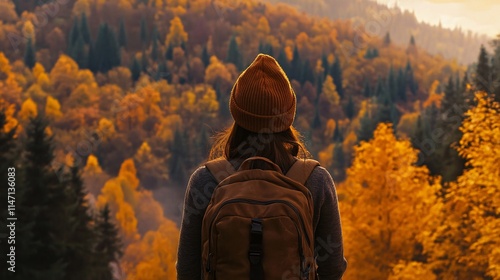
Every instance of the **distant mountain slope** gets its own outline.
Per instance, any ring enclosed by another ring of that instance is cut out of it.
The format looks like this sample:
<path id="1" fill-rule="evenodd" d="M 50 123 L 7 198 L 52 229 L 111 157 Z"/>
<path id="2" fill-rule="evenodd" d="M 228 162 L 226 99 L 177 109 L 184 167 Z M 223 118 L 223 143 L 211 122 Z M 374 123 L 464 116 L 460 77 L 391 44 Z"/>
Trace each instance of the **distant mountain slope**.
<path id="1" fill-rule="evenodd" d="M 477 34 L 457 28 L 452 30 L 429 24 L 418 21 L 416 17 L 413 13 L 407 11 L 403 11 L 398 7 L 388 7 L 370 0 L 263 0 L 273 3 L 286 3 L 292 5 L 309 14 L 327 17 L 334 19 L 351 19 L 368 29 L 371 34 L 383 37 L 388 31 L 393 42 L 406 45 L 410 41 L 411 35 L 414 35 L 417 45 L 425 49 L 432 54 L 442 54 L 445 58 L 454 59 L 461 63 L 469 64 L 475 61 L 481 44 L 486 45 L 490 39 L 486 36 Z"/>

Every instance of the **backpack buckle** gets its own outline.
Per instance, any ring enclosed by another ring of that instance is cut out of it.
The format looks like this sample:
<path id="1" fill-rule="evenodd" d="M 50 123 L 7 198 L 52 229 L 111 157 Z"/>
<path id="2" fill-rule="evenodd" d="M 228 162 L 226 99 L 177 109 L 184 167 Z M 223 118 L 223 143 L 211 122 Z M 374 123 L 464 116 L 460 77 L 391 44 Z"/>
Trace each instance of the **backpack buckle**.
<path id="1" fill-rule="evenodd" d="M 256 265 L 261 263 L 262 255 L 262 231 L 263 229 L 262 224 L 262 220 L 260 219 L 252 219 L 251 221 L 250 238 L 249 251 L 248 256 L 251 264 Z"/>

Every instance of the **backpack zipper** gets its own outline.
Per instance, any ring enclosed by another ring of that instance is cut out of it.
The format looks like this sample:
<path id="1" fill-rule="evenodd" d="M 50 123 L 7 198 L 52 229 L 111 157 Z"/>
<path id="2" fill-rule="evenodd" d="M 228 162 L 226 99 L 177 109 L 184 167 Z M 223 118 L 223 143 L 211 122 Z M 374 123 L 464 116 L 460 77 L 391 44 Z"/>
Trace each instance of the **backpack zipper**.
<path id="1" fill-rule="evenodd" d="M 308 245 L 310 241 L 309 237 L 305 229 L 305 224 L 298 210 L 294 205 L 287 201 L 283 200 L 277 200 L 261 201 L 249 199 L 232 199 L 223 203 L 217 210 L 214 214 L 212 219 L 210 223 L 209 232 L 209 255 L 206 268 L 207 272 L 211 272 L 212 267 L 211 266 L 211 257 L 213 257 L 212 242 L 212 228 L 218 213 L 225 206 L 229 204 L 242 202 L 245 203 L 261 205 L 268 205 L 276 203 L 281 203 L 286 205 L 293 210 L 298 217 L 301 223 L 303 231 L 305 235 Z M 299 251 L 301 262 L 303 258 L 303 249 L 301 243 L 299 239 Z M 298 232 L 299 238 L 301 240 L 301 235 L 295 223 L 294 224 Z"/>

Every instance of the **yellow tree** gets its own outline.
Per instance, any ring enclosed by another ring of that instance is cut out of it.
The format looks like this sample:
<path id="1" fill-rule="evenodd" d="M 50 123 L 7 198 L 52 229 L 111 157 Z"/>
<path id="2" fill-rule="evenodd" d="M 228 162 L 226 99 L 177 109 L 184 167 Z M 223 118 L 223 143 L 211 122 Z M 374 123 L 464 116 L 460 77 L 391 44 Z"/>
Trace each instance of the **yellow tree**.
<path id="1" fill-rule="evenodd" d="M 415 166 L 417 159 L 418 151 L 414 149 L 408 140 L 397 140 L 393 133 L 392 126 L 388 124 L 380 124 L 374 133 L 374 138 L 368 142 L 362 142 L 355 150 L 355 157 L 352 165 L 347 171 L 347 179 L 339 188 L 340 205 L 344 224 L 346 254 L 351 264 L 346 276 L 350 279 L 387 279 L 395 265 L 400 261 L 409 261 L 420 256 L 422 243 L 430 229 L 437 227 L 441 205 L 437 196 L 440 187 L 438 178 L 430 177 L 428 169 L 424 166 Z"/>
<path id="2" fill-rule="evenodd" d="M 23 32 L 23 36 L 28 39 L 29 37 L 34 45 L 35 43 L 36 38 L 35 33 L 35 29 L 33 23 L 29 20 L 28 20 L 24 23 L 22 31 Z"/>
<path id="3" fill-rule="evenodd" d="M 79 82 L 78 78 L 79 70 L 78 66 L 75 61 L 68 56 L 64 55 L 61 55 L 54 66 L 50 72 L 50 80 L 54 88 L 54 93 L 53 95 L 63 102 L 64 98 L 68 97 L 71 93 L 77 86 Z"/>
<path id="4" fill-rule="evenodd" d="M 25 121 L 32 117 L 36 117 L 38 113 L 37 106 L 35 102 L 30 98 L 29 98 L 23 102 L 21 108 L 20 112 L 18 114 L 19 118 L 24 121 Z"/>
<path id="5" fill-rule="evenodd" d="M 333 81 L 333 78 L 329 75 L 328 74 L 323 84 L 322 93 L 323 95 L 331 105 L 338 105 L 340 101 L 340 98 L 337 92 L 336 87 Z"/>
<path id="6" fill-rule="evenodd" d="M 466 158 L 468 167 L 458 179 L 449 185 L 444 211 L 445 221 L 433 236 L 435 241 L 429 244 L 432 263 L 435 269 L 440 272 L 440 279 L 457 279 L 457 274 L 462 279 L 500 279 L 500 144 L 500 104 L 494 101 L 484 93 L 477 93 L 476 97 L 477 105 L 466 113 L 466 117 L 460 129 L 463 135 L 458 148 L 460 155 Z"/>
<path id="7" fill-rule="evenodd" d="M 221 90 L 225 90 L 230 88 L 232 84 L 232 75 L 228 68 L 215 56 L 210 57 L 210 63 L 205 70 L 205 82 L 212 85 L 215 89 L 216 85 L 220 86 Z"/>
<path id="8" fill-rule="evenodd" d="M 50 118 L 51 119 L 56 120 L 62 117 L 62 114 L 60 110 L 61 108 L 59 101 L 57 99 L 50 96 L 48 96 L 46 101 L 45 112 L 46 116 Z"/>
<path id="9" fill-rule="evenodd" d="M 4 54 L 3 52 L 0 52 L 0 80 L 5 80 L 11 72 L 12 69 L 10 63 L 8 59 Z"/>
<path id="10" fill-rule="evenodd" d="M 166 38 L 165 45 L 168 46 L 179 46 L 183 43 L 187 43 L 188 37 L 187 31 L 186 33 L 181 19 L 177 16 L 170 21 L 170 25 L 169 32 Z"/>

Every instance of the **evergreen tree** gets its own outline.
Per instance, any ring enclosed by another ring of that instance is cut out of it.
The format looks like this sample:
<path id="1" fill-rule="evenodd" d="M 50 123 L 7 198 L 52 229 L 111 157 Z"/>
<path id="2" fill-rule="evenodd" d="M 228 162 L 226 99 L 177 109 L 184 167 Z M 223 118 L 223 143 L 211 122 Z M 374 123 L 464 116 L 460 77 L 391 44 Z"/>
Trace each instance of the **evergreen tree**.
<path id="1" fill-rule="evenodd" d="M 90 29 L 88 23 L 87 17 L 85 13 L 82 13 L 80 27 L 80 33 L 83 38 L 85 44 L 90 44 L 91 42 Z"/>
<path id="2" fill-rule="evenodd" d="M 375 122 L 368 113 L 364 113 L 366 114 L 361 118 L 360 123 L 360 128 L 357 135 L 358 143 L 362 141 L 367 141 L 373 138 L 373 134 L 375 130 L 377 124 L 376 120 Z"/>
<path id="3" fill-rule="evenodd" d="M 98 268 L 93 279 L 100 280 L 112 280 L 114 279 L 110 265 L 112 263 L 117 263 L 123 254 L 123 244 L 119 237 L 117 228 L 111 219 L 109 207 L 107 204 L 100 210 L 96 223 L 95 229 L 97 237 L 96 250 L 97 256 L 99 257 L 97 262 Z"/>
<path id="4" fill-rule="evenodd" d="M 387 83 L 388 87 L 387 89 L 390 97 L 390 101 L 394 102 L 395 101 L 397 100 L 398 92 L 396 76 L 394 70 L 394 69 L 391 64 L 391 66 L 388 74 Z"/>
<path id="5" fill-rule="evenodd" d="M 379 101 L 380 102 L 388 94 L 381 77 L 379 75 L 377 82 L 376 88 L 375 95 Z"/>
<path id="6" fill-rule="evenodd" d="M 344 139 L 344 138 L 340 130 L 338 122 L 336 122 L 336 125 L 334 131 L 333 138 L 333 142 L 338 143 L 342 143 Z"/>
<path id="7" fill-rule="evenodd" d="M 324 69 L 322 77 L 323 81 L 325 81 L 324 80 L 328 74 L 328 72 L 330 68 L 330 66 L 327 55 L 324 53 L 322 56 L 322 60 L 321 58 L 323 69 Z"/>
<path id="8" fill-rule="evenodd" d="M 309 61 L 310 60 L 306 60 L 302 69 L 301 82 L 301 84 L 303 84 L 308 81 L 311 83 L 314 83 L 315 79 L 314 72 Z"/>
<path id="9" fill-rule="evenodd" d="M 96 61 L 96 53 L 93 44 L 90 44 L 88 49 L 87 62 L 87 66 L 90 71 L 94 72 L 94 73 L 98 71 Z"/>
<path id="10" fill-rule="evenodd" d="M 73 46 L 72 50 L 69 54 L 73 59 L 79 66 L 81 68 L 87 68 L 88 66 L 88 62 L 89 58 L 87 56 L 85 52 L 85 42 L 82 33 L 80 33 L 77 40 Z"/>
<path id="11" fill-rule="evenodd" d="M 185 144 L 187 140 L 182 133 L 177 129 L 174 134 L 174 138 L 170 149 L 172 154 L 170 159 L 169 166 L 170 175 L 173 180 L 177 182 L 183 182 L 186 177 L 186 166 L 185 162 L 186 160 L 187 150 Z"/>
<path id="12" fill-rule="evenodd" d="M 390 34 L 391 33 L 387 32 L 384 38 L 384 45 L 386 45 L 386 46 L 391 44 L 391 41 Z"/>
<path id="13" fill-rule="evenodd" d="M 33 68 L 36 62 L 35 48 L 32 42 L 31 36 L 27 41 L 24 56 L 24 63 L 26 66 L 27 67 L 31 69 Z"/>
<path id="14" fill-rule="evenodd" d="M 69 211 L 70 221 L 69 219 L 70 228 L 69 226 L 70 233 L 66 244 L 67 248 L 65 252 L 65 261 L 67 262 L 66 273 L 66 279 L 82 280 L 91 279 L 94 266 L 95 254 L 93 250 L 96 239 L 95 233 L 92 227 L 93 219 L 89 213 L 89 206 L 85 197 L 87 194 L 83 187 L 83 183 L 80 176 L 78 167 L 76 165 L 71 168 L 68 180 L 67 194 L 70 206 Z"/>
<path id="15" fill-rule="evenodd" d="M 333 79 L 338 93 L 341 99 L 343 99 L 344 95 L 343 82 L 343 78 L 341 66 L 338 57 L 337 57 L 332 65 L 330 73 Z"/>
<path id="16" fill-rule="evenodd" d="M 142 72 L 146 73 L 150 72 L 148 70 L 148 65 L 149 65 L 145 49 L 143 49 L 141 56 L 141 68 Z"/>
<path id="17" fill-rule="evenodd" d="M 477 90 L 486 92 L 491 94 L 491 68 L 489 62 L 488 54 L 484 46 L 482 44 L 480 51 L 476 71 L 476 75 L 474 81 Z"/>
<path id="18" fill-rule="evenodd" d="M 291 79 L 296 79 L 294 80 L 300 81 L 301 77 L 302 67 L 302 62 L 297 46 L 295 46 L 293 52 L 293 57 L 291 63 Z"/>
<path id="19" fill-rule="evenodd" d="M 143 46 L 147 45 L 148 43 L 148 39 L 147 26 L 144 16 L 142 19 L 141 17 L 140 28 L 140 38 Z"/>
<path id="20" fill-rule="evenodd" d="M 235 36 L 232 36 L 230 39 L 228 48 L 228 52 L 226 57 L 226 61 L 233 64 L 237 67 L 238 70 L 242 70 L 243 65 L 242 60 L 242 58 Z"/>
<path id="21" fill-rule="evenodd" d="M 119 47 L 114 31 L 109 28 L 108 24 L 101 24 L 95 45 L 94 51 L 95 53 L 95 62 L 96 70 L 104 73 L 116 66 L 119 66 L 121 62 Z"/>
<path id="22" fill-rule="evenodd" d="M 123 17 L 120 21 L 119 30 L 119 37 L 118 35 L 119 46 L 125 48 L 127 45 L 127 37 L 125 25 L 125 24 Z"/>
<path id="23" fill-rule="evenodd" d="M 173 52 L 174 46 L 172 45 L 168 45 L 167 50 L 165 54 L 165 58 L 170 61 L 173 60 Z"/>
<path id="24" fill-rule="evenodd" d="M 73 48 L 73 47 L 77 41 L 79 36 L 80 36 L 80 29 L 78 25 L 78 21 L 75 19 L 73 22 L 73 24 L 69 34 L 67 48 L 66 53 L 70 54 L 72 52 Z"/>
<path id="25" fill-rule="evenodd" d="M 416 44 L 415 39 L 413 35 L 411 35 L 410 42 L 410 46 L 415 46 Z"/>
<path id="26" fill-rule="evenodd" d="M 17 263 L 17 267 L 24 267 L 19 272 L 18 279 L 64 279 L 67 262 L 65 258 L 66 244 L 64 244 L 69 229 L 68 224 L 71 218 L 67 215 L 66 189 L 60 181 L 62 169 L 53 167 L 54 153 L 53 137 L 46 134 L 47 122 L 40 114 L 38 116 L 30 120 L 23 143 L 24 154 L 22 161 L 21 177 L 23 181 L 17 184 L 18 191 L 22 193 L 16 208 L 19 220 L 32 224 L 23 229 L 19 229 L 18 243 L 22 246 L 17 253 L 23 258 Z"/>
<path id="27" fill-rule="evenodd" d="M 342 142 L 338 142 L 334 144 L 333 157 L 333 175 L 335 179 L 339 181 L 343 181 L 345 178 L 345 172 L 346 162 L 345 155 L 343 149 Z"/>
<path id="28" fill-rule="evenodd" d="M 461 157 L 453 146 L 453 144 L 457 144 L 463 136 L 459 128 L 464 119 L 464 114 L 467 110 L 466 98 L 463 91 L 460 91 L 460 87 L 458 88 L 452 76 L 450 77 L 446 86 L 441 104 L 440 112 L 437 127 L 445 133 L 441 141 L 438 141 L 437 146 L 437 156 L 435 160 L 438 174 L 442 176 L 442 181 L 447 182 L 454 181 L 462 172 L 465 167 L 465 160 Z"/>
<path id="29" fill-rule="evenodd" d="M 347 103 L 344 109 L 345 113 L 348 118 L 352 120 L 354 118 L 355 114 L 355 104 L 353 100 L 352 95 L 350 95 Z"/>
<path id="30" fill-rule="evenodd" d="M 496 102 L 500 102 L 500 34 L 496 37 L 498 38 L 493 41 L 494 52 L 493 56 L 492 71 L 492 83 L 494 98 Z"/>
<path id="31" fill-rule="evenodd" d="M 311 128 L 315 129 L 320 128 L 322 124 L 321 121 L 318 105 L 319 104 L 316 104 L 315 108 L 314 117 L 311 126 Z"/>
<path id="32" fill-rule="evenodd" d="M 371 88 L 369 83 L 368 80 L 365 80 L 365 83 L 363 92 L 363 96 L 367 98 L 370 98 L 372 95 Z"/>
<path id="33" fill-rule="evenodd" d="M 407 99 L 406 94 L 406 77 L 401 67 L 398 72 L 397 79 L 397 96 L 398 100 L 400 100 L 404 102 L 406 102 Z"/>
<path id="34" fill-rule="evenodd" d="M 153 42 L 152 43 L 151 58 L 153 62 L 157 61 L 159 59 L 158 50 L 158 39 L 155 37 L 152 38 Z"/>
<path id="35" fill-rule="evenodd" d="M 201 59 L 205 67 L 207 67 L 210 63 L 210 56 L 208 52 L 207 46 L 205 44 L 203 47 Z"/>
<path id="36" fill-rule="evenodd" d="M 414 75 L 413 70 L 409 61 L 408 61 L 406 65 L 405 71 L 406 83 L 411 92 L 411 93 L 415 95 L 417 93 L 418 87 L 417 83 L 414 78 Z"/>
<path id="37" fill-rule="evenodd" d="M 279 54 L 277 58 L 277 62 L 279 63 L 286 74 L 292 79 L 291 67 L 289 62 L 286 56 L 285 50 L 283 49 L 282 49 Z"/>
<path id="38" fill-rule="evenodd" d="M 134 57 L 132 64 L 130 68 L 130 70 L 132 75 L 132 79 L 135 83 L 138 80 L 141 74 L 141 66 L 138 60 Z"/>

